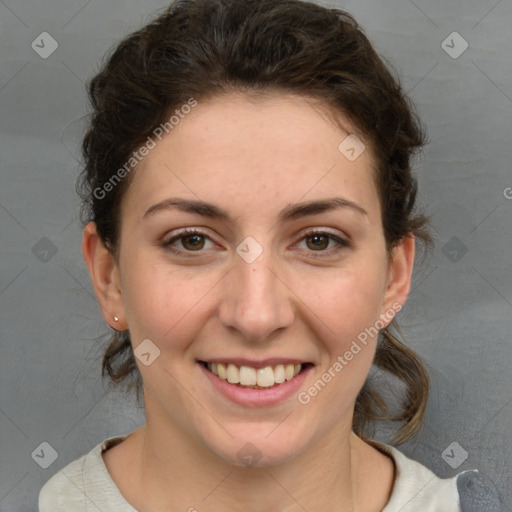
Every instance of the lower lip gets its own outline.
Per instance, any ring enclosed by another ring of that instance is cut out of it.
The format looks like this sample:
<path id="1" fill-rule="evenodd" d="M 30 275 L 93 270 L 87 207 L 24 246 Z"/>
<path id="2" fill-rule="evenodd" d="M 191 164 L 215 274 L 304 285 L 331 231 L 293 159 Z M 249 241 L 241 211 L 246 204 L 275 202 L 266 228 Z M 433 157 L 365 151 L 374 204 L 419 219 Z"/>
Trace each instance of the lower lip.
<path id="1" fill-rule="evenodd" d="M 199 367 L 214 387 L 218 391 L 227 398 L 240 405 L 249 406 L 268 406 L 278 404 L 297 394 L 300 388 L 303 384 L 313 366 L 308 366 L 292 379 L 274 387 L 257 389 L 240 387 L 218 377 L 208 370 L 202 363 L 198 362 Z"/>

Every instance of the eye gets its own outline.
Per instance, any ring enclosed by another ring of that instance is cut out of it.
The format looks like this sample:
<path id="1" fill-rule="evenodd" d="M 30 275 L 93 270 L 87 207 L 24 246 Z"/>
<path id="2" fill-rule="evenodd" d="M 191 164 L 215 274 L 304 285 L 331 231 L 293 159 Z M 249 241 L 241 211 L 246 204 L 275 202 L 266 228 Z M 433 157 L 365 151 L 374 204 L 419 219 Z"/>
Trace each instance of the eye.
<path id="1" fill-rule="evenodd" d="M 351 247 L 351 243 L 344 239 L 332 233 L 324 231 L 312 230 L 304 234 L 302 239 L 306 244 L 307 248 L 312 250 L 309 252 L 320 252 L 320 255 L 312 255 L 315 257 L 331 256 L 346 248 Z M 336 242 L 338 246 L 332 247 L 328 250 L 326 250 L 330 242 Z"/>
<path id="2" fill-rule="evenodd" d="M 324 231 L 312 230 L 303 235 L 300 242 L 304 241 L 310 252 L 322 253 L 318 255 L 313 255 L 313 257 L 323 257 L 330 256 L 340 251 L 345 248 L 351 247 L 351 243 L 332 233 Z M 193 256 L 185 253 L 200 253 L 205 247 L 205 240 L 209 240 L 213 243 L 207 234 L 195 228 L 193 229 L 185 229 L 175 235 L 169 239 L 164 241 L 162 245 L 165 248 L 170 250 L 177 255 Z M 331 242 L 336 242 L 337 246 L 331 248 L 326 250 Z M 182 249 L 177 248 L 173 245 L 178 241 L 181 243 Z"/>
<path id="3" fill-rule="evenodd" d="M 205 239 L 212 240 L 204 233 L 196 229 L 185 229 L 169 239 L 163 242 L 162 246 L 177 254 L 182 254 L 185 252 L 200 252 L 204 247 L 205 243 Z M 184 250 L 178 249 L 172 246 L 176 241 L 180 241 Z"/>

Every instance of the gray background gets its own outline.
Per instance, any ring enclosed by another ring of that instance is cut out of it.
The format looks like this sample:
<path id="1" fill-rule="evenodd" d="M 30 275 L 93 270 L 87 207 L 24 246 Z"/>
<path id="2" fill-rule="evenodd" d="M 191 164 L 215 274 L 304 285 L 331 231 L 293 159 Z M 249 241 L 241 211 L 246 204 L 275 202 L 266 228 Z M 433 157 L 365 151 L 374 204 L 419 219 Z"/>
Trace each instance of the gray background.
<path id="1" fill-rule="evenodd" d="M 0 512 L 35 511 L 38 490 L 54 473 L 107 437 L 129 432 L 144 420 L 143 412 L 120 395 L 110 391 L 100 381 L 101 352 L 109 331 L 100 314 L 80 252 L 81 236 L 74 185 L 78 167 L 76 156 L 86 105 L 84 82 L 96 72 L 101 56 L 117 40 L 147 21 L 167 2 L 124 0 L 46 0 L 37 2 L 0 0 L 0 230 Z M 422 204 L 433 219 L 436 248 L 433 257 L 416 270 L 411 298 L 398 317 L 407 343 L 425 358 L 432 377 L 432 393 L 425 425 L 419 437 L 399 448 L 443 477 L 477 467 L 495 485 L 508 508 L 512 508 L 511 470 L 512 440 L 511 362 L 512 292 L 511 256 L 512 236 L 512 176 L 510 155 L 512 119 L 512 0 L 477 0 L 350 0 L 323 4 L 345 8 L 357 17 L 382 55 L 396 66 L 430 133 L 430 144 L 417 164 Z M 57 50 L 44 59 L 31 47 L 33 40 L 47 52 L 51 44 L 41 33 L 48 32 L 58 43 Z M 46 470 L 39 465 L 50 463 L 51 450 L 43 442 L 49 443 L 59 456 Z M 379 437 L 385 441 L 389 428 L 381 427 Z M 459 56 L 465 40 L 470 47 Z"/>

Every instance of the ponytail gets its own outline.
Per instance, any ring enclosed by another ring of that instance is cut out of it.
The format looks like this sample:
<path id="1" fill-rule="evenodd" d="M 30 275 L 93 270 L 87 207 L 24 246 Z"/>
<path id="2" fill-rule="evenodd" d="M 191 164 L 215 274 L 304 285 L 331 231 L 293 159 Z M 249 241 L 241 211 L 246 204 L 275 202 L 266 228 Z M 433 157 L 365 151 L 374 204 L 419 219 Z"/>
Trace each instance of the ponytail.
<path id="1" fill-rule="evenodd" d="M 355 433 L 363 438 L 373 436 L 375 429 L 375 422 L 383 420 L 400 421 L 406 421 L 392 437 L 393 443 L 398 444 L 403 443 L 411 438 L 417 433 L 421 426 L 427 404 L 429 391 L 429 377 L 421 358 L 412 350 L 405 345 L 394 335 L 388 330 L 391 325 L 400 333 L 399 328 L 394 319 L 389 326 L 381 330 L 379 342 L 374 359 L 374 366 L 388 373 L 399 379 L 405 386 L 404 392 L 405 398 L 401 411 L 393 415 L 388 414 L 388 407 L 381 394 L 367 381 L 358 395 L 354 412 L 353 427 Z"/>

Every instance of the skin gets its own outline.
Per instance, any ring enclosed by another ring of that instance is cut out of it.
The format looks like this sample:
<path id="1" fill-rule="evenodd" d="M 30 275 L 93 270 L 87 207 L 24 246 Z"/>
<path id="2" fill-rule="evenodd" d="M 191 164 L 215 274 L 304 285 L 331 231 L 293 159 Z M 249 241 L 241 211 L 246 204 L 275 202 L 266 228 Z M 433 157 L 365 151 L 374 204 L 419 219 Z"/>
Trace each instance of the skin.
<path id="1" fill-rule="evenodd" d="M 277 405 L 255 408 L 235 404 L 214 390 L 197 365 L 196 359 L 295 357 L 315 364 L 301 390 L 308 390 L 360 334 L 408 297 L 414 258 L 414 236 L 405 237 L 388 259 L 382 225 L 382 213 L 374 180 L 373 159 L 369 147 L 352 163 L 337 148 L 347 134 L 329 119 L 323 105 L 295 95 L 275 94 L 255 99 L 235 92 L 200 103 L 142 161 L 122 202 L 122 223 L 117 260 L 105 249 L 92 222 L 84 230 L 83 253 L 105 320 L 116 329 L 129 329 L 134 348 L 148 338 L 160 349 L 160 356 L 148 367 L 136 360 L 143 378 L 147 423 L 103 456 L 109 472 L 125 498 L 139 510 L 259 511 L 276 510 L 291 512 L 307 510 L 380 511 L 389 499 L 394 479 L 393 460 L 350 432 L 355 400 L 370 370 L 377 339 L 373 339 L 305 406 L 294 396 Z M 146 209 L 170 197 L 204 200 L 229 211 L 232 219 L 226 222 L 169 208 L 143 218 Z M 363 215 L 350 206 L 281 223 L 277 213 L 289 205 L 337 196 L 352 201 L 365 210 Z M 235 252 L 238 245 L 250 235 L 264 248 L 262 254 L 250 265 Z M 244 467 L 236 455 L 248 441 L 257 447 L 262 457 L 254 467 Z M 179 238 L 171 245 L 183 255 L 174 254 L 162 244 L 185 227 L 201 229 L 208 238 Z M 347 248 L 326 237 L 316 242 L 303 233 L 314 228 L 350 241 Z M 340 119 L 349 132 L 355 132 L 345 118 Z"/>

